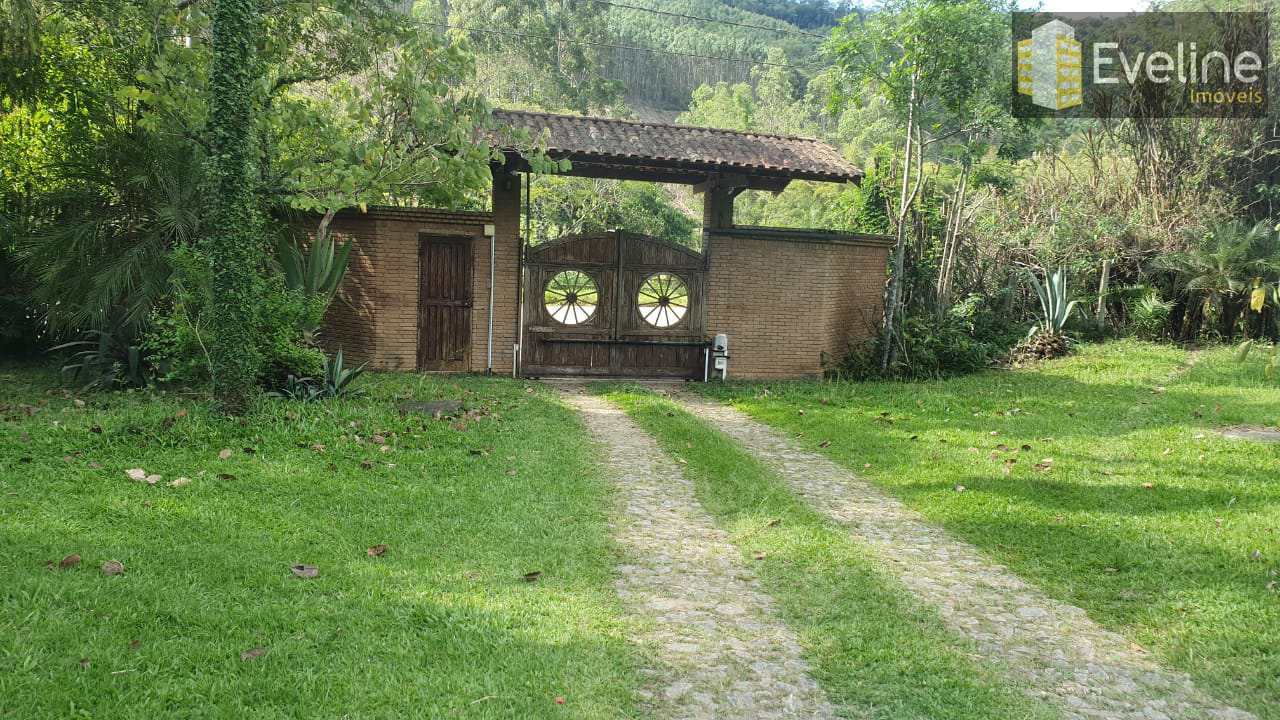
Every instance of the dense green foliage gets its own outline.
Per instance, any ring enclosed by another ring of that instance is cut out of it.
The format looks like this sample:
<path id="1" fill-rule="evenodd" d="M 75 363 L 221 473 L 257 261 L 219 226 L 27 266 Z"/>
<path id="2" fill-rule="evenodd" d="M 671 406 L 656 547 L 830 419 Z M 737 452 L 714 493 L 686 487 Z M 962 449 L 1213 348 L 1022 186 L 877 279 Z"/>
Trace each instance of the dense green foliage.
<path id="1" fill-rule="evenodd" d="M 31 11 L 4 17 L 4 37 L 28 37 L 21 64 L 0 65 L 7 93 L 0 101 L 0 259 L 5 260 L 5 305 L 14 309 L 2 327 L 8 346 L 52 345 L 89 331 L 109 334 L 114 345 L 140 348 L 147 377 L 214 384 L 238 396 L 291 375 L 313 375 L 324 365 L 314 334 L 340 273 L 330 273 L 322 293 L 291 283 L 271 257 L 278 238 L 299 226 L 325 241 L 334 210 L 387 201 L 471 205 L 488 182 L 489 148 L 472 140 L 491 120 L 483 97 L 454 86 L 474 70 L 470 53 L 412 20 L 390 0 L 334 0 L 285 6 L 261 15 L 261 1 L 174 3 L 168 0 L 73 3 L 56 0 L 14 0 Z M 244 405 L 244 397 L 227 397 L 232 407 Z"/>
<path id="2" fill-rule="evenodd" d="M 1007 116 L 1009 59 L 1007 4 L 996 0 L 901 0 L 848 15 L 846 5 L 815 0 L 630 0 L 622 7 L 594 1 L 418 0 L 410 5 L 388 0 L 333 0 L 286 4 L 264 14 L 244 72 L 254 72 L 243 182 L 228 184 L 246 198 L 253 260 L 214 261 L 229 228 L 209 219 L 231 196 L 214 190 L 225 179 L 212 116 L 214 89 L 235 78 L 212 68 L 211 1 L 133 0 L 3 0 L 0 118 L 0 204 L 0 342 L 13 351 L 57 344 L 94 329 L 141 348 L 150 374 L 193 383 L 208 379 L 215 363 L 261 367 L 256 380 L 269 386 L 317 371 L 320 307 L 271 260 L 286 225 L 324 240 L 335 209 L 385 203 L 484 208 L 489 150 L 472 139 L 489 124 L 488 104 L 644 118 L 826 139 L 868 173 L 861 187 L 795 181 L 778 196 L 751 190 L 736 200 L 737 224 L 830 228 L 891 235 L 897 239 L 888 318 L 917 337 L 894 332 L 831 367 L 895 376 L 934 376 L 996 361 L 1034 318 L 1037 302 L 1024 271 L 1063 266 L 1081 301 L 1067 332 L 1090 338 L 1129 332 L 1189 342 L 1280 337 L 1278 305 L 1266 292 L 1255 309 L 1253 292 L 1279 283 L 1271 180 L 1276 164 L 1264 121 L 1137 119 L 1016 124 Z M 533 181 L 533 240 L 617 227 L 699 245 L 700 200 L 685 188 L 543 176 Z M 245 317 L 250 334 L 227 344 L 211 322 L 237 303 L 216 303 L 218 277 L 259 276 L 257 319 Z M 242 349 L 236 357 L 212 357 L 230 344 Z"/>
<path id="3" fill-rule="evenodd" d="M 210 90 L 209 141 L 212 158 L 211 187 L 214 193 L 208 232 L 200 246 L 211 268 L 212 302 L 208 308 L 210 330 L 217 339 L 210 349 L 210 365 L 215 395 L 226 409 L 238 413 L 245 409 L 262 361 L 255 331 L 264 288 L 261 275 L 263 232 L 256 201 L 255 176 L 252 166 L 255 97 L 263 69 L 256 55 L 260 25 L 257 0 L 219 0 L 214 4 L 211 27 L 213 42 Z"/>

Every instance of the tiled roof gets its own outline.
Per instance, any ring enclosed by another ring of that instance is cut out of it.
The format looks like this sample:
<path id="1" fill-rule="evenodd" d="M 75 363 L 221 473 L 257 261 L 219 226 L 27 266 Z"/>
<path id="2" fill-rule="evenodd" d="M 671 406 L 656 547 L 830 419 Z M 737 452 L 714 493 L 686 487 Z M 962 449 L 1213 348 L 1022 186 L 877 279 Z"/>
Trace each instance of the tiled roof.
<path id="1" fill-rule="evenodd" d="M 554 156 L 587 162 L 616 163 L 625 166 L 651 166 L 685 171 L 754 174 L 776 177 L 839 182 L 860 180 L 862 172 L 845 160 L 837 149 L 824 142 L 813 139 L 660 123 L 640 122 L 511 110 L 494 110 L 498 123 L 526 130 L 536 139 L 546 131 L 547 150 Z"/>

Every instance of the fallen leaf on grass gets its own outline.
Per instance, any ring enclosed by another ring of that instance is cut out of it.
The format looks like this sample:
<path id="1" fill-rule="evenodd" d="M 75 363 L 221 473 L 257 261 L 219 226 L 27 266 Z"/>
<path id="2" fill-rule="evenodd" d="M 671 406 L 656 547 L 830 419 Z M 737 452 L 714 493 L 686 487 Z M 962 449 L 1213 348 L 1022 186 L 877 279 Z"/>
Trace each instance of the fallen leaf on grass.
<path id="1" fill-rule="evenodd" d="M 182 487 L 191 483 L 190 478 L 184 477 L 179 477 L 168 483 L 168 487 L 177 488 Z"/>
<path id="2" fill-rule="evenodd" d="M 819 448 L 825 448 L 829 446 L 831 441 L 827 440 L 822 440 L 818 445 Z"/>
<path id="3" fill-rule="evenodd" d="M 531 583 L 535 582 L 540 579 L 542 575 L 542 571 L 538 570 L 528 572 L 521 576 L 521 579 L 525 582 Z"/>
<path id="4" fill-rule="evenodd" d="M 325 444 L 319 443 L 314 443 L 309 447 L 314 451 L 318 453 L 324 453 L 326 448 Z"/>
<path id="5" fill-rule="evenodd" d="M 90 469 L 101 469 L 103 466 L 98 462 L 94 461 L 90 461 L 87 466 Z"/>
<path id="6" fill-rule="evenodd" d="M 188 416 L 188 411 L 185 409 L 179 409 L 174 416 L 176 418 L 182 418 Z"/>
<path id="7" fill-rule="evenodd" d="M 1040 462 L 1035 464 L 1033 467 L 1036 471 L 1045 472 L 1051 470 L 1053 466 L 1053 458 L 1045 458 Z"/>
<path id="8" fill-rule="evenodd" d="M 136 650 L 140 648 L 141 642 L 139 639 L 133 639 L 129 642 L 128 646 L 130 650 Z"/>
<path id="9" fill-rule="evenodd" d="M 132 468 L 125 471 L 126 476 L 130 479 L 136 481 L 141 482 L 145 481 L 148 475 L 144 469 L 138 468 Z"/>
<path id="10" fill-rule="evenodd" d="M 1141 484 L 1141 488 L 1149 490 L 1154 489 L 1155 485 L 1151 482 L 1145 482 Z"/>
<path id="11" fill-rule="evenodd" d="M 765 559 L 767 556 L 764 551 L 754 551 L 752 556 L 754 560 L 758 560 L 757 561 Z"/>
<path id="12" fill-rule="evenodd" d="M 73 405 L 77 408 L 82 408 L 86 407 L 86 403 L 82 400 L 77 398 L 73 400 Z"/>
<path id="13" fill-rule="evenodd" d="M 81 560 L 81 556 L 78 554 L 69 554 L 60 561 L 58 565 L 61 569 L 66 569 L 74 567 L 80 564 Z"/>
<path id="14" fill-rule="evenodd" d="M 225 460 L 229 459 L 232 455 L 232 450 L 229 448 L 223 448 L 218 454 L 218 458 L 221 460 Z"/>
<path id="15" fill-rule="evenodd" d="M 388 548 L 387 544 L 379 544 L 368 548 L 366 552 L 369 557 L 381 557 L 387 552 Z"/>
<path id="16" fill-rule="evenodd" d="M 963 485 L 956 485 L 955 487 L 955 491 L 958 492 L 964 492 L 967 488 Z"/>
<path id="17" fill-rule="evenodd" d="M 518 472 L 515 468 L 512 468 L 507 470 L 505 474 L 508 476 L 515 476 L 519 473 Z"/>
<path id="18" fill-rule="evenodd" d="M 101 567 L 101 572 L 106 576 L 114 576 L 124 573 L 125 569 L 124 565 L 120 562 L 116 560 L 110 560 L 103 563 Z"/>
<path id="19" fill-rule="evenodd" d="M 373 465 L 372 461 L 365 459 L 360 462 L 360 468 L 367 470 L 372 469 Z"/>
<path id="20" fill-rule="evenodd" d="M 373 443 L 381 445 L 386 443 L 386 438 L 381 434 L 375 434 L 370 438 Z"/>
<path id="21" fill-rule="evenodd" d="M 162 476 L 155 474 L 150 474 L 145 477 L 144 480 L 147 484 L 153 486 L 162 480 Z"/>
<path id="22" fill-rule="evenodd" d="M 90 432 L 97 434 L 102 434 L 103 430 L 100 424 L 95 424 L 90 427 Z"/>
<path id="23" fill-rule="evenodd" d="M 317 566 L 301 564 L 291 566 L 290 570 L 296 577 L 308 579 L 317 577 L 319 573 Z"/>
<path id="24" fill-rule="evenodd" d="M 252 661 L 267 654 L 267 649 L 260 647 L 255 647 L 241 653 L 239 658 L 243 661 Z"/>
<path id="25" fill-rule="evenodd" d="M 220 480 L 227 481 L 232 481 L 237 480 L 237 476 L 229 473 L 219 473 L 215 476 Z"/>
<path id="26" fill-rule="evenodd" d="M 81 658 L 78 663 L 81 669 L 87 669 L 91 666 L 91 662 L 89 658 Z"/>

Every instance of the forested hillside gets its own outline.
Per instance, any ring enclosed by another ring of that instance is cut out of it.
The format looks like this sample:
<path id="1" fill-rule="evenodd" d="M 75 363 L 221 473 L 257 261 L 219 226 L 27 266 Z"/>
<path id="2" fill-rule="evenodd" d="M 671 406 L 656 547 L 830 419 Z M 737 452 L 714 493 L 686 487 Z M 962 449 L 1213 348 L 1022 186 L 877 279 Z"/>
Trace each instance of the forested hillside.
<path id="1" fill-rule="evenodd" d="M 848 8 L 818 0 L 617 0 L 460 0 L 449 2 L 419 1 L 416 12 L 468 39 L 493 61 L 480 63 L 480 74 L 489 95 L 519 104 L 545 105 L 559 102 L 569 109 L 616 107 L 620 99 L 638 110 L 684 111 L 694 91 L 702 85 L 750 81 L 753 65 L 768 61 L 772 52 L 776 62 L 812 69 L 826 35 Z M 577 85 L 578 95 L 546 91 L 546 86 Z"/>

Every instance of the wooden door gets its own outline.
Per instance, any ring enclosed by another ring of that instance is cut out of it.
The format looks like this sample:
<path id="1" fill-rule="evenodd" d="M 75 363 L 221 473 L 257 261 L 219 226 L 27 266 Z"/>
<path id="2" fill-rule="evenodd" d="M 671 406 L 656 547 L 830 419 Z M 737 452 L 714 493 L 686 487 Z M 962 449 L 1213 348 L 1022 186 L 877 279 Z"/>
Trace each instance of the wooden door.
<path id="1" fill-rule="evenodd" d="M 420 236 L 419 261 L 420 278 L 418 324 L 418 366 L 419 370 L 462 371 L 469 369 L 469 359 L 472 297 L 472 238 L 432 236 L 424 234 Z"/>

